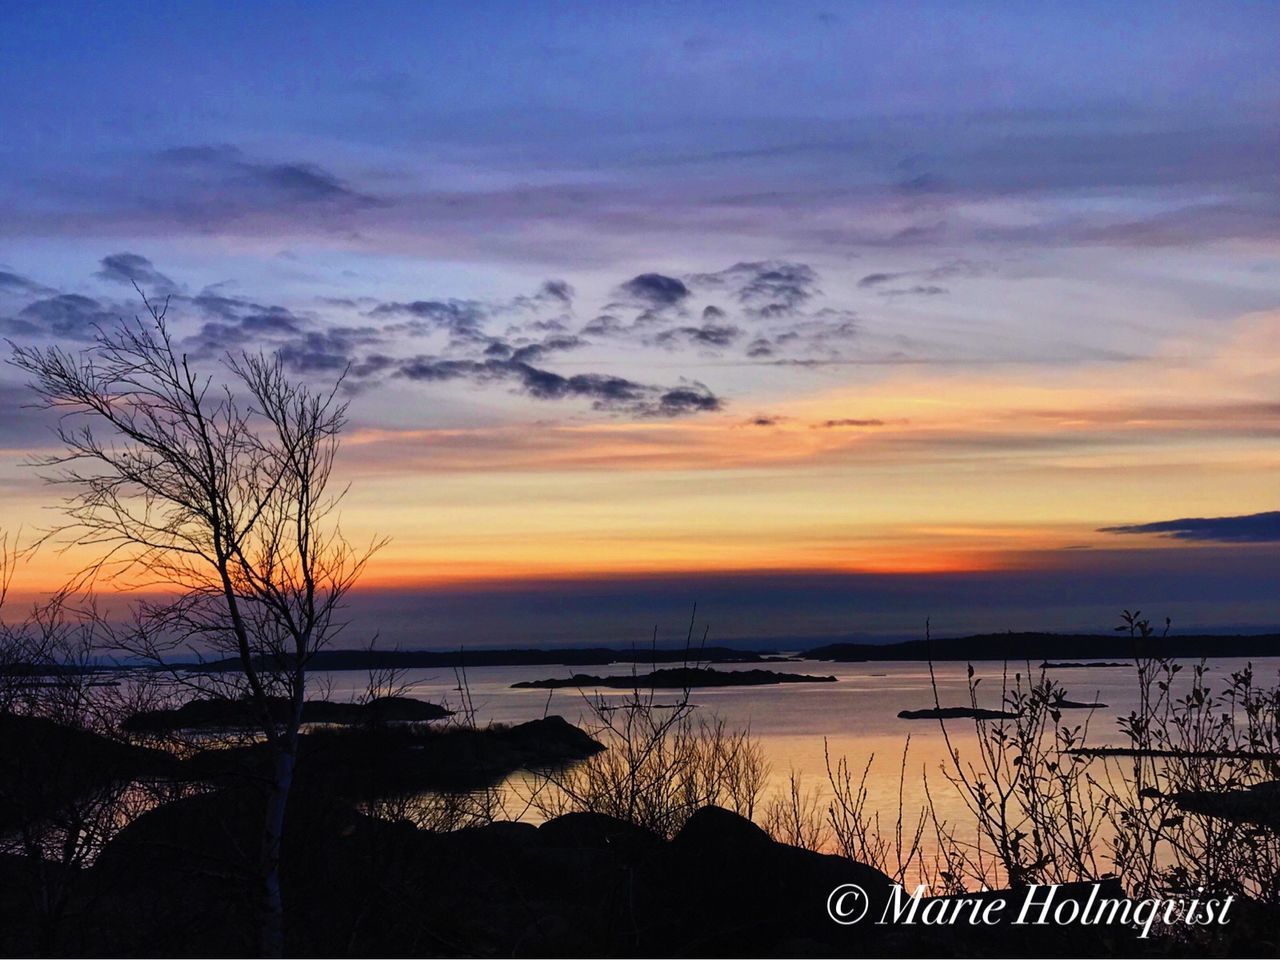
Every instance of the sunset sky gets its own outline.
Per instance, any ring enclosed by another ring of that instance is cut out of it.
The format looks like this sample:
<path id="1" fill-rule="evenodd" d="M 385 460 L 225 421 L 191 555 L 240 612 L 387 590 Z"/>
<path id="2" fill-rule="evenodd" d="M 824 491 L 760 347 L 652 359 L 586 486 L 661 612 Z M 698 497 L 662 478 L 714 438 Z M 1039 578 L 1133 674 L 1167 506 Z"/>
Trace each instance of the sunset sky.
<path id="1" fill-rule="evenodd" d="M 93 326 L 139 310 L 132 283 L 163 299 L 189 353 L 211 366 L 225 350 L 277 348 L 300 378 L 331 379 L 347 367 L 352 419 L 341 472 L 352 485 L 342 524 L 353 541 L 389 534 L 358 603 L 397 644 L 629 642 L 654 628 L 674 637 L 694 601 L 718 639 L 916 633 L 930 615 L 937 631 L 1110 628 L 1117 608 L 1138 606 L 1185 627 L 1255 630 L 1280 626 L 1280 10 L 1278 3 L 712 3 L 34 4 L 0 1 L 0 334 L 18 343 L 85 344 Z M 0 370 L 0 529 L 35 531 L 56 499 L 21 462 L 51 442 L 14 369 Z M 20 590 L 54 587 L 77 560 L 45 549 L 19 575 Z"/>

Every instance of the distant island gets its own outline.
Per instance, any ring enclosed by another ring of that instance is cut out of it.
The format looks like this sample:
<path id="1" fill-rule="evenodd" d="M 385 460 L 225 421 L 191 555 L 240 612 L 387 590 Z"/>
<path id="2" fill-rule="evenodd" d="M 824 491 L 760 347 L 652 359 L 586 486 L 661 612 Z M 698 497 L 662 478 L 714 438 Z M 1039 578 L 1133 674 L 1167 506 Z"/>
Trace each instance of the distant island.
<path id="1" fill-rule="evenodd" d="M 356 670 L 487 667 L 492 666 L 586 665 L 693 663 L 772 663 L 792 660 L 773 651 L 743 651 L 721 646 L 697 647 L 680 646 L 673 648 L 638 647 L 626 649 L 599 648 L 527 649 L 475 649 L 443 651 L 417 651 L 350 649 L 320 650 L 307 661 L 311 671 L 329 672 Z M 168 665 L 168 669 L 183 669 L 202 672 L 239 671 L 242 666 L 236 657 L 211 661 Z"/>
<path id="2" fill-rule="evenodd" d="M 1094 668 L 1124 667 L 1130 666 L 1132 662 L 1105 661 L 1077 662 L 1055 662 L 1045 661 L 1039 666 L 1043 669 L 1061 669 Z"/>
<path id="3" fill-rule="evenodd" d="M 968 707 L 947 707 L 900 711 L 897 716 L 901 719 L 915 720 L 926 719 L 1013 719 L 1019 717 L 1019 713 L 998 710 Z"/>
<path id="4" fill-rule="evenodd" d="M 959 706 L 957 707 L 939 707 L 900 711 L 897 716 L 901 719 L 915 720 L 926 719 L 976 719 L 980 720 L 1013 719 L 1020 717 L 1021 713 L 994 709 L 979 708 L 971 706 Z M 1049 705 L 1053 709 L 1101 709 L 1109 706 L 1099 702 L 1079 702 L 1060 697 Z"/>
<path id="5" fill-rule="evenodd" d="M 178 730 L 254 728 L 262 722 L 251 702 L 243 699 L 197 698 L 175 708 L 139 712 L 126 717 L 122 723 L 124 730 L 138 732 L 166 732 Z M 421 722 L 444 719 L 455 713 L 433 703 L 406 697 L 388 696 L 376 698 L 365 703 L 338 703 L 321 700 L 307 700 L 303 706 L 302 721 L 308 724 L 340 724 L 347 725 Z M 273 718 L 280 724 L 292 708 L 286 698 L 270 698 L 269 705 Z"/>
<path id="6" fill-rule="evenodd" d="M 1043 632 L 1008 632 L 927 641 L 923 639 L 886 644 L 838 643 L 814 648 L 801 655 L 804 659 L 843 662 L 896 661 L 1049 660 L 1063 658 L 1097 660 L 1132 659 L 1135 655 L 1183 658 L 1204 657 L 1263 657 L 1280 656 L 1280 634 L 1240 635 L 1184 635 L 1135 639 L 1127 635 L 1058 634 Z"/>
<path id="7" fill-rule="evenodd" d="M 595 688 L 690 688 L 752 686 L 788 683 L 835 682 L 836 677 L 792 674 L 756 669 L 742 671 L 720 671 L 710 668 L 691 668 L 683 667 L 658 670 L 644 674 L 606 676 L 576 674 L 570 678 L 557 678 L 518 682 L 510 685 L 516 689 Z"/>

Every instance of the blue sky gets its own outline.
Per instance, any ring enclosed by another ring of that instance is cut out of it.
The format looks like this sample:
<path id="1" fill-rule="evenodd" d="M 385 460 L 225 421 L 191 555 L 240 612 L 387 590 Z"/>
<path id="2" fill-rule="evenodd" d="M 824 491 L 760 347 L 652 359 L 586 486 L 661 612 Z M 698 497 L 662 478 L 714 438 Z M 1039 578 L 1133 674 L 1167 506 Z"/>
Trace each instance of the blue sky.
<path id="1" fill-rule="evenodd" d="M 1275 511 L 1280 254 L 1280 6 L 1273 3 L 427 4 L 4 3 L 0 51 L 0 333 L 17 340 L 86 343 L 94 324 L 137 309 L 132 283 L 171 304 L 186 349 L 211 364 L 224 349 L 281 349 L 299 377 L 326 378 L 351 365 L 350 526 L 397 535 L 374 580 L 401 589 L 608 577 L 850 574 L 918 578 L 920 605 L 958 603 L 927 578 L 1032 570 L 1068 580 L 1086 570 L 1167 569 L 1167 596 L 1122 597 L 1153 582 L 1095 583 L 1062 618 L 1092 625 L 1115 605 L 1176 603 L 1195 624 L 1276 624 L 1266 600 L 1217 587 L 1186 609 L 1196 550 L 1227 551 L 1241 570 L 1263 571 L 1277 559 L 1273 534 L 1246 543 L 1182 538 L 1167 523 Z M 0 430 L 1 526 L 27 526 L 48 495 L 19 463 L 48 436 L 11 373 L 0 373 L 0 397 L 15 413 Z M 839 605 L 809 626 L 820 633 L 859 614 Z"/>

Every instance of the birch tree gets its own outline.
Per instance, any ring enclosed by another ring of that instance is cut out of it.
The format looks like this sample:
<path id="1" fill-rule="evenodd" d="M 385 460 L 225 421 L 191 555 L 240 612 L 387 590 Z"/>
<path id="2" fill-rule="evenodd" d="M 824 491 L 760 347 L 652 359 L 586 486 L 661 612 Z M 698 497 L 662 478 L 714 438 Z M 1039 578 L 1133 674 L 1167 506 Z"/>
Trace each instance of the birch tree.
<path id="1" fill-rule="evenodd" d="M 98 331 L 89 347 L 76 353 L 59 346 L 13 348 L 12 362 L 26 373 L 41 404 L 59 414 L 58 451 L 38 462 L 47 480 L 65 490 L 63 521 L 49 534 L 93 553 L 80 582 L 111 580 L 150 599 L 135 602 L 132 648 L 159 663 L 169 663 L 180 649 L 235 659 L 238 692 L 250 704 L 271 757 L 257 864 L 261 917 L 261 951 L 269 957 L 283 954 L 283 917 L 280 866 L 286 807 L 294 776 L 309 662 L 342 628 L 342 603 L 379 543 L 358 551 L 341 534 L 336 513 L 344 491 L 332 489 L 332 471 L 347 413 L 336 382 L 321 391 L 291 379 L 278 357 L 253 352 L 224 356 L 211 374 L 199 372 L 177 346 L 166 321 L 167 304 L 158 308 L 144 299 L 147 314 Z"/>

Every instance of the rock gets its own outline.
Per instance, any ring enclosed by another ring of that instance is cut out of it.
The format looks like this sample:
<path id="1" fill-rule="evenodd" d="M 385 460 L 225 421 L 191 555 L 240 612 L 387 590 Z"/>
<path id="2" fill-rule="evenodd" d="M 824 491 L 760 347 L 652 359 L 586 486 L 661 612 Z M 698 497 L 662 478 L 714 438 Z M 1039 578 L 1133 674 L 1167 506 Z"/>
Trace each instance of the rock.
<path id="1" fill-rule="evenodd" d="M 744 852 L 758 852 L 771 849 L 776 843 L 765 831 L 749 819 L 721 807 L 707 806 L 692 814 L 672 842 L 677 850 L 688 852 L 694 856 L 707 855 L 723 855 L 731 851 Z"/>
<path id="2" fill-rule="evenodd" d="M 827 897 L 837 884 L 861 884 L 878 915 L 891 879 L 866 865 L 777 843 L 752 822 L 727 810 L 707 807 L 695 813 L 671 842 L 607 815 L 580 813 L 555 818 L 539 827 L 506 821 L 441 835 L 363 816 L 342 804 L 316 808 L 290 809 L 283 863 L 288 954 L 298 956 L 332 954 L 337 946 L 351 956 L 601 956 L 605 957 L 970 955 L 1031 956 L 1069 952 L 1094 957 L 1107 956 L 1113 933 L 1057 928 L 971 930 L 836 925 L 826 914 Z M 261 815 L 255 791 L 241 789 L 187 799 L 142 817 L 113 842 L 86 876 L 96 883 L 76 917 L 75 936 L 107 955 L 254 955 L 253 829 Z"/>
<path id="3" fill-rule="evenodd" d="M 538 830 L 545 843 L 553 847 L 607 849 L 626 854 L 641 852 L 652 852 L 662 847 L 665 842 L 659 836 L 643 828 L 605 814 L 590 812 L 575 812 L 560 816 L 543 823 Z"/>
<path id="4" fill-rule="evenodd" d="M 862 887 L 877 913 L 889 897 L 893 881 L 877 870 L 834 855 L 825 855 L 778 843 L 750 820 L 721 808 L 707 807 L 695 813 L 671 844 L 676 860 L 675 875 L 681 879 L 686 898 L 699 907 L 687 947 L 694 954 L 719 953 L 747 956 L 759 955 L 762 944 L 778 944 L 801 936 L 830 944 L 844 943 L 849 934 L 828 917 L 826 906 L 829 893 L 839 884 L 852 883 Z M 869 926 L 857 932 L 861 943 L 874 943 L 880 936 L 879 930 Z"/>
<path id="5" fill-rule="evenodd" d="M 148 777 L 171 777 L 180 768 L 175 759 L 163 752 L 139 747 L 96 733 L 67 726 L 48 719 L 5 713 L 0 715 L 0 831 L 53 814 L 98 787 Z"/>
<path id="6" fill-rule="evenodd" d="M 433 703 L 401 696 L 387 696 L 373 699 L 363 705 L 361 713 L 365 716 L 346 723 L 359 723 L 363 721 L 369 721 L 377 723 L 400 722 L 422 722 L 442 719 L 453 716 L 454 712 Z M 304 721 L 311 719 L 304 714 Z M 335 705 L 342 708 L 347 705 Z"/>
<path id="7" fill-rule="evenodd" d="M 517 770 L 554 767 L 582 760 L 604 749 L 601 744 L 560 717 L 549 717 L 514 726 L 494 725 L 483 728 L 408 726 L 316 729 L 300 737 L 297 789 L 300 793 L 336 794 L 357 801 L 425 791 L 464 792 L 491 786 Z M 265 745 L 202 751 L 188 761 L 189 777 L 225 784 L 266 776 L 270 759 Z"/>
<path id="8" fill-rule="evenodd" d="M 1168 796 L 1181 809 L 1195 813 L 1221 818 L 1228 821 L 1249 823 L 1280 831 L 1280 781 L 1269 781 L 1256 784 L 1244 790 L 1180 792 Z"/>

